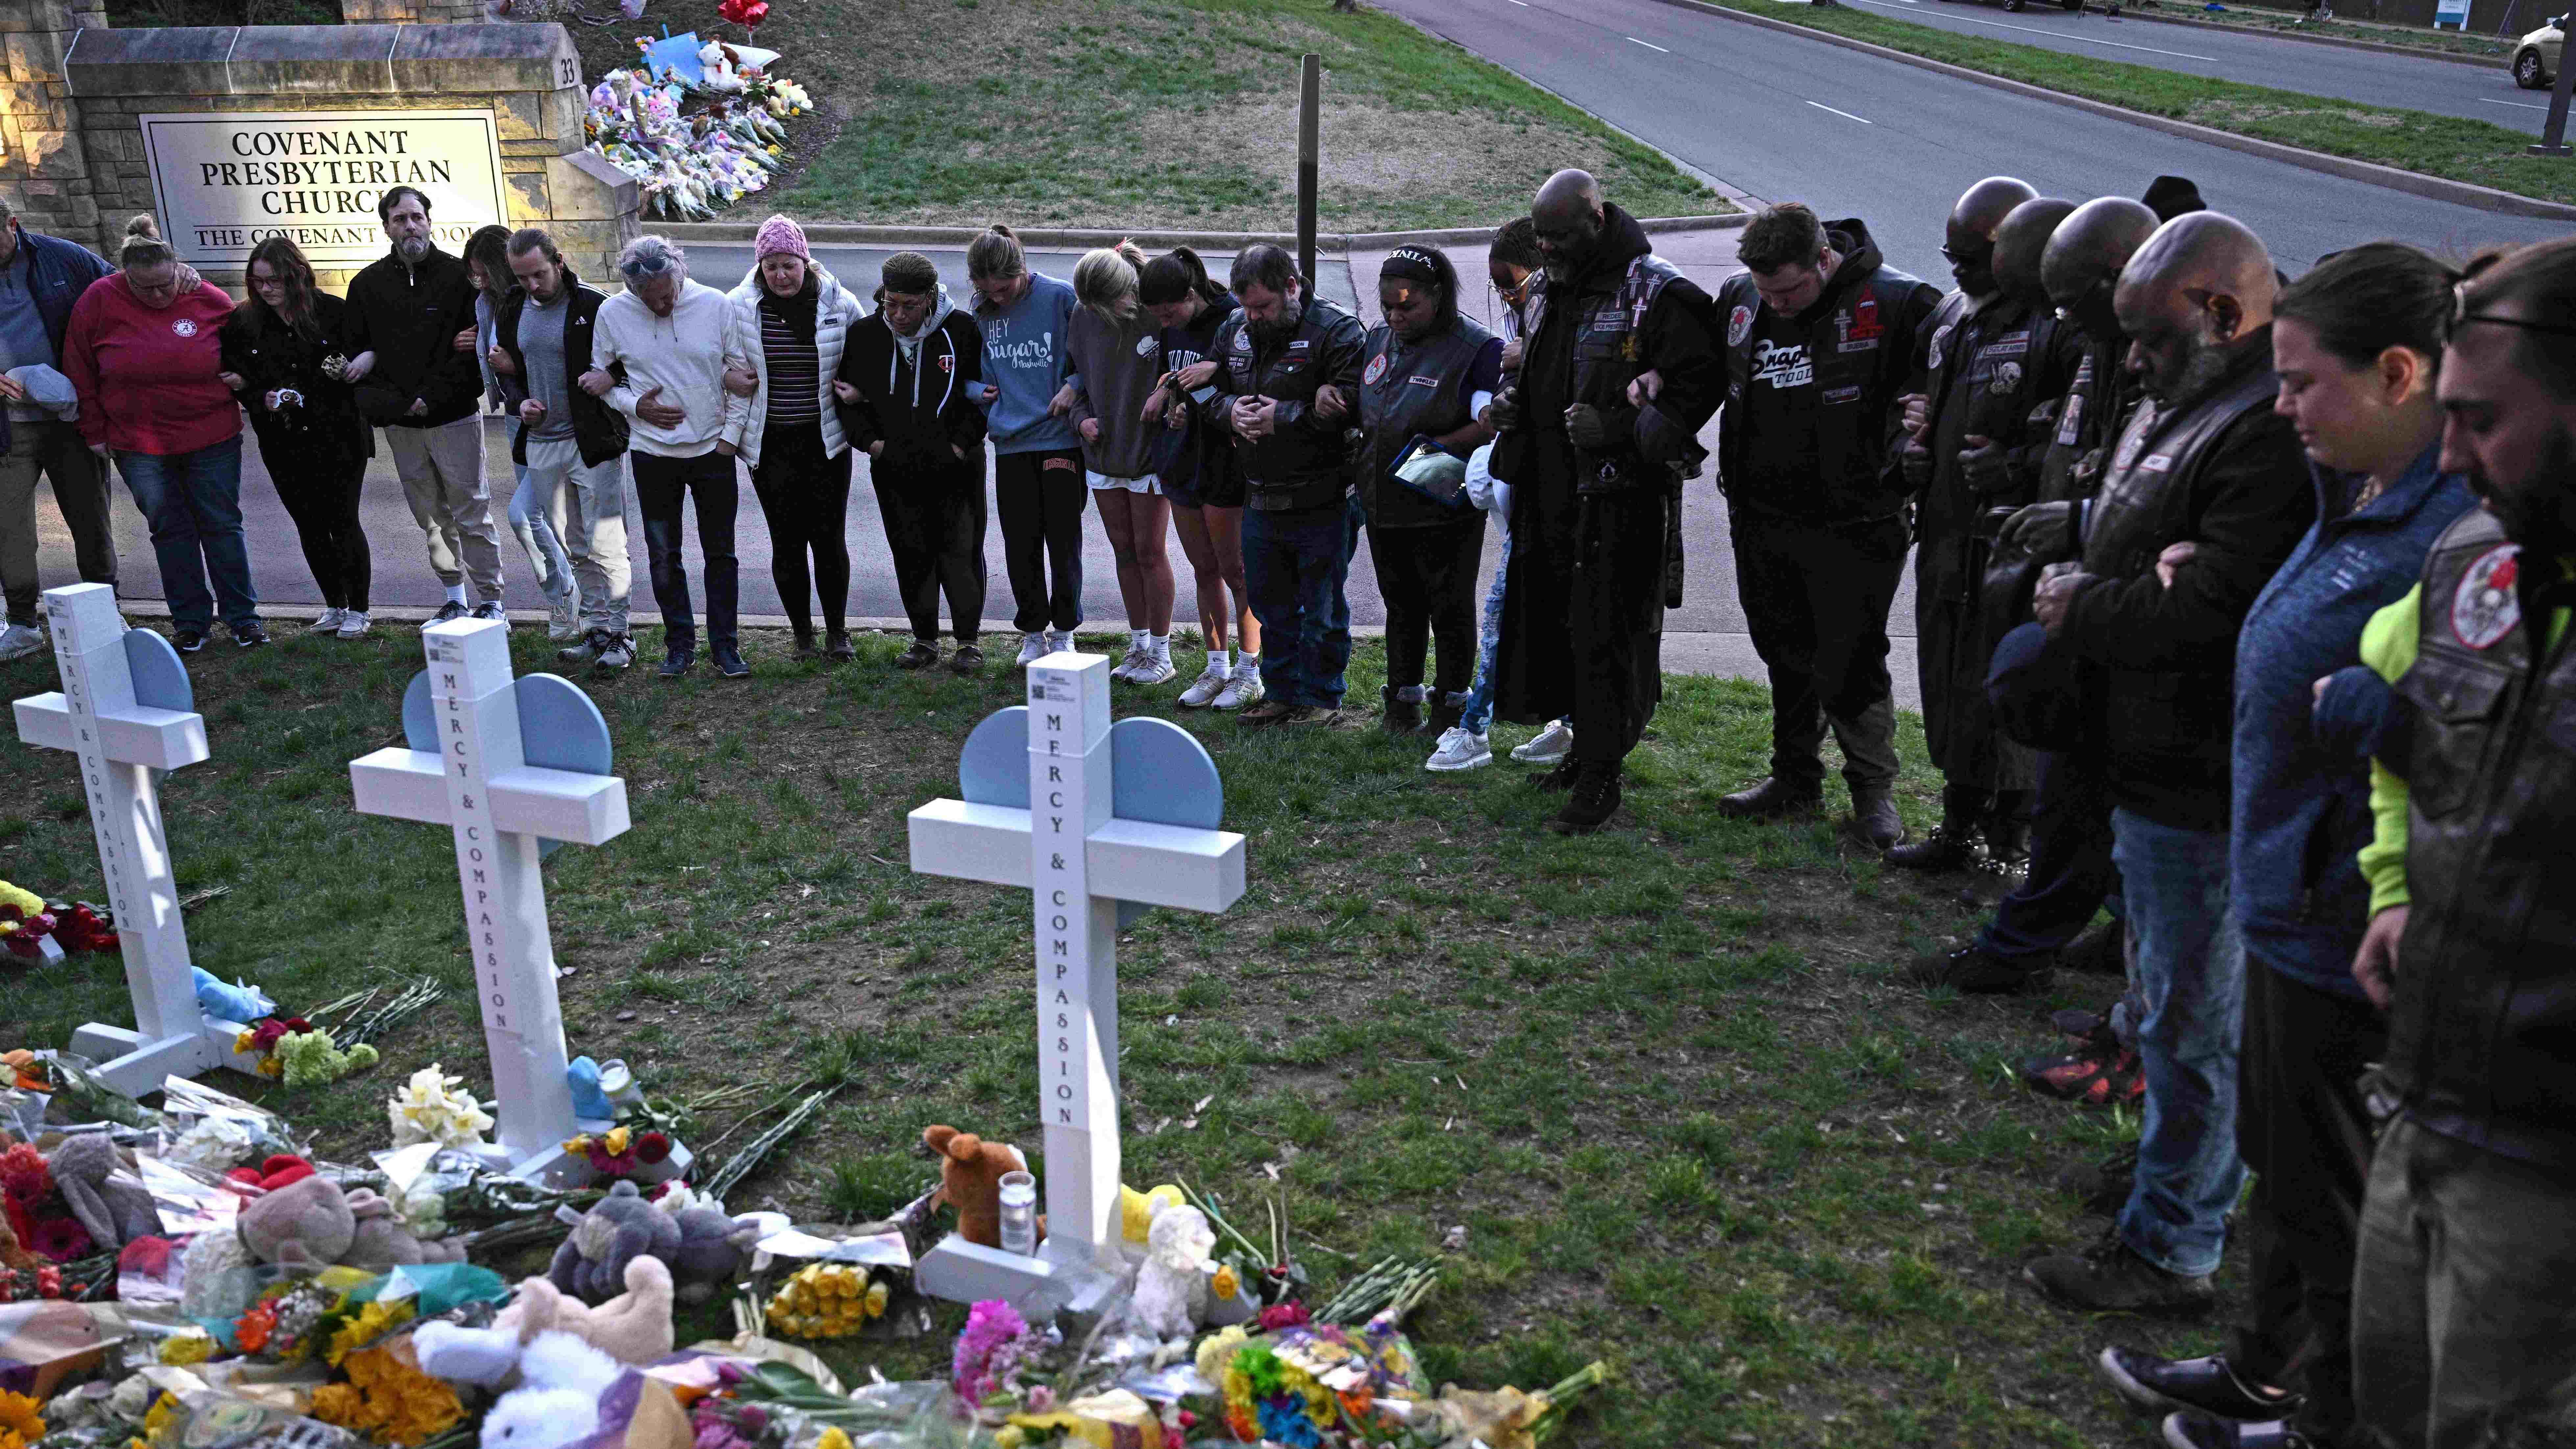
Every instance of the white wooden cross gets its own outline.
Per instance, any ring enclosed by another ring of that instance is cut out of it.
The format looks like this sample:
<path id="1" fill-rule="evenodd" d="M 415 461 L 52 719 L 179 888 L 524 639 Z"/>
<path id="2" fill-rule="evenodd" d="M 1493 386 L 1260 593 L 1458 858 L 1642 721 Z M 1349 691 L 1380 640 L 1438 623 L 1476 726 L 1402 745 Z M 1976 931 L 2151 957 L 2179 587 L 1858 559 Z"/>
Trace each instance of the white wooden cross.
<path id="1" fill-rule="evenodd" d="M 1212 825 L 1223 807 L 1215 770 L 1194 738 L 1166 721 L 1134 718 L 1119 725 L 1118 750 L 1137 752 L 1122 789 L 1114 779 L 1108 659 L 1068 650 L 1049 654 L 1030 665 L 1024 725 L 1008 709 L 977 728 L 1005 741 L 1025 728 L 1026 794 L 990 778 L 1000 758 L 971 737 L 960 771 L 966 793 L 988 801 L 935 799 L 909 814 L 910 867 L 917 872 L 1033 889 L 1048 1236 L 1035 1259 L 948 1239 L 916 1264 L 915 1283 L 924 1293 L 960 1301 L 1006 1297 L 1026 1312 L 1083 1311 L 1097 1302 L 1120 1266 L 1121 1214 L 1115 942 L 1122 903 L 1221 913 L 1244 891 L 1243 836 L 1228 831 L 1155 821 L 1196 816 Z"/>
<path id="2" fill-rule="evenodd" d="M 72 751 L 77 757 L 135 1013 L 134 1030 L 92 1023 L 74 1033 L 72 1048 L 100 1062 L 97 1073 L 116 1088 L 136 1096 L 159 1089 L 166 1075 L 193 1076 L 221 1065 L 257 1075 L 257 1054 L 235 1054 L 232 1043 L 243 1025 L 210 1017 L 200 1008 L 157 791 L 157 774 L 207 760 L 209 749 L 201 714 L 144 702 L 187 703 L 185 673 L 167 642 L 145 632 L 131 642 L 110 584 L 86 583 L 47 590 L 43 599 L 63 689 L 14 702 L 19 737 L 29 745 Z M 134 665 L 138 654 L 147 662 L 140 682 Z"/>
<path id="3" fill-rule="evenodd" d="M 381 749 L 350 763 L 356 808 L 362 813 L 450 826 L 496 1098 L 499 1137 L 514 1174 L 543 1180 L 579 1175 L 584 1169 L 561 1151 L 578 1126 L 566 1077 L 567 1055 L 540 863 L 545 838 L 597 846 L 623 833 L 630 823 L 623 779 L 604 773 L 539 767 L 527 762 L 531 747 L 596 729 L 598 758 L 605 762 L 606 732 L 586 698 L 565 681 L 542 675 L 514 682 L 505 623 L 469 618 L 425 628 L 427 720 L 406 720 L 407 748 Z"/>

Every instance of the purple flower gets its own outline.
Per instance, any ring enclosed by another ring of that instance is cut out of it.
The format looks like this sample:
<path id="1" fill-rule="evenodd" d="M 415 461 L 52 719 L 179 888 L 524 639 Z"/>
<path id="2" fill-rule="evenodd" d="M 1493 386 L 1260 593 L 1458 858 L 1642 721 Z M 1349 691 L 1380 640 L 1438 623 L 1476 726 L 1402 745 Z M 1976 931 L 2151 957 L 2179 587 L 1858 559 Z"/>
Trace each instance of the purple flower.
<path id="1" fill-rule="evenodd" d="M 998 1351 L 1016 1342 L 1029 1331 L 1025 1319 L 1005 1300 L 984 1300 L 972 1305 L 967 1325 L 958 1338 L 952 1358 L 952 1384 L 960 1396 L 970 1404 L 979 1403 L 995 1384 L 991 1364 Z"/>

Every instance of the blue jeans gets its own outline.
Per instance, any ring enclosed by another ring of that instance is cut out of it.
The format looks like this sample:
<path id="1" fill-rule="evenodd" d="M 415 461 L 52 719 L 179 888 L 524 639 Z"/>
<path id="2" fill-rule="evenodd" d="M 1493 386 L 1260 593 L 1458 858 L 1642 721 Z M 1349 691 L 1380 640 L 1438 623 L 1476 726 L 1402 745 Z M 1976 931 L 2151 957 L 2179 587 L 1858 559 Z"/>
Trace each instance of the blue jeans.
<path id="1" fill-rule="evenodd" d="M 568 555 L 546 516 L 545 493 L 527 466 L 516 467 L 516 485 L 507 506 L 507 522 L 527 554 L 541 591 L 550 602 L 572 598 L 575 592 L 575 583 Z"/>
<path id="2" fill-rule="evenodd" d="M 212 625 L 219 601 L 224 622 L 235 630 L 260 623 L 239 505 L 241 444 L 238 437 L 188 453 L 164 455 L 119 451 L 114 454 L 118 469 L 148 523 L 166 600 L 177 628 L 203 633 Z"/>
<path id="3" fill-rule="evenodd" d="M 1505 588 L 1512 545 L 1508 524 L 1509 513 L 1507 504 L 1490 515 L 1491 522 L 1500 534 L 1500 557 L 1486 593 L 1481 616 L 1478 657 L 1473 683 L 1462 705 L 1459 727 L 1480 737 L 1488 732 L 1493 704 L 1492 672 L 1500 633 Z"/>
<path id="4" fill-rule="evenodd" d="M 2230 902 L 2228 833 L 2171 828 L 2121 807 L 2113 812 L 2114 850 L 2146 1013 L 2137 1037 L 2146 1090 L 2135 1186 L 2117 1221 L 2125 1244 L 2155 1265 L 2184 1276 L 2206 1275 L 2218 1268 L 2225 1242 L 2225 1221 L 2246 1176 L 2237 1145 L 2238 1056 L 2242 1031 L 2245 963 L 2241 934 Z"/>
<path id="5" fill-rule="evenodd" d="M 1266 698 L 1290 705 L 1334 709 L 1341 705 L 1351 644 L 1345 581 L 1362 516 L 1356 502 L 1347 498 L 1339 505 L 1283 513 L 1246 507 L 1243 522 L 1243 548 L 1250 605 L 1265 637 L 1260 669 Z"/>

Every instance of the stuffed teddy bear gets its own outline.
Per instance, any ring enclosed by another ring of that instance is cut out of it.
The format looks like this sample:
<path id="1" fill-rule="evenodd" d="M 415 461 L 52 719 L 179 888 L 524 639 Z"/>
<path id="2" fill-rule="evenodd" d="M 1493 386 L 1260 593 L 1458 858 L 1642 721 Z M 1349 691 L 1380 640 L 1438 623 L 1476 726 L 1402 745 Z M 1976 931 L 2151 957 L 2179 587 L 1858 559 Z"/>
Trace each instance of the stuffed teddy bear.
<path id="1" fill-rule="evenodd" d="M 486 1414 L 480 1433 L 480 1449 L 557 1449 L 589 1439 L 603 1427 L 601 1399 L 626 1370 L 614 1358 L 565 1331 L 539 1333 L 519 1357 L 521 1386 L 500 1398 Z"/>
<path id="2" fill-rule="evenodd" d="M 639 1255 L 628 1262 L 625 1272 L 627 1292 L 595 1308 L 566 1296 L 544 1277 L 528 1277 L 488 1328 L 472 1328 L 442 1320 L 425 1323 L 414 1335 L 414 1347 L 424 1371 L 451 1381 L 498 1387 L 519 1368 L 522 1349 L 542 1333 L 567 1332 L 623 1363 L 642 1367 L 668 1355 L 674 1346 L 673 1289 L 669 1268 L 658 1259 Z"/>
<path id="3" fill-rule="evenodd" d="M 922 1142 L 940 1160 L 941 1182 L 931 1201 L 933 1209 L 944 1202 L 957 1210 L 959 1236 L 974 1244 L 1000 1248 L 1000 1179 L 1010 1172 L 1028 1170 L 1018 1149 L 1004 1144 L 986 1142 L 975 1135 L 942 1124 L 926 1127 Z M 1043 1238 L 1046 1225 L 1041 1215 L 1037 1233 Z"/>
<path id="4" fill-rule="evenodd" d="M 370 1189 L 361 1188 L 344 1194 L 354 1221 L 353 1239 L 339 1262 L 373 1272 L 385 1272 L 396 1266 L 464 1261 L 465 1253 L 462 1243 L 436 1240 L 422 1241 L 403 1221 L 393 1203 Z"/>
<path id="5" fill-rule="evenodd" d="M 1140 1330 L 1165 1339 L 1189 1336 L 1206 1312 L 1216 1235 L 1202 1212 L 1193 1206 L 1167 1206 L 1154 1215 L 1149 1233 L 1146 1258 L 1139 1270 L 1132 1301 L 1132 1320 Z"/>
<path id="6" fill-rule="evenodd" d="M 131 1177 L 119 1179 L 126 1163 L 113 1142 L 105 1133 L 81 1133 L 65 1138 L 47 1160 L 47 1167 L 71 1211 L 96 1243 L 118 1247 L 138 1237 L 159 1235 L 162 1228 L 150 1193 Z"/>
<path id="7" fill-rule="evenodd" d="M 321 1267 L 341 1262 L 356 1237 L 356 1218 L 340 1186 L 320 1176 L 305 1176 L 246 1204 L 238 1215 L 237 1230 L 243 1245 L 259 1263 Z"/>
<path id="8" fill-rule="evenodd" d="M 183 1315 L 198 1318 L 236 1319 L 254 1303 L 259 1287 L 255 1262 L 237 1233 L 203 1232 L 191 1239 L 182 1257 Z"/>

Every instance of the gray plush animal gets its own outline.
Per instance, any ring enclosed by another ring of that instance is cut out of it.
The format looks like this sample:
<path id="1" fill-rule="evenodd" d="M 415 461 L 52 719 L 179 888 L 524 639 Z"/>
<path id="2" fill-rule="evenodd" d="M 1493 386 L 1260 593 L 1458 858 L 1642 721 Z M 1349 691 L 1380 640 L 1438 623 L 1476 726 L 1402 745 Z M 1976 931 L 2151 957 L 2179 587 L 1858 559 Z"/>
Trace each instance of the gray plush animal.
<path id="1" fill-rule="evenodd" d="M 633 1182 L 620 1181 L 585 1215 L 573 1220 L 573 1231 L 558 1248 L 546 1275 L 558 1289 L 595 1306 L 626 1291 L 626 1264 L 637 1255 L 657 1258 L 670 1268 L 679 1302 L 703 1302 L 735 1277 L 759 1232 L 755 1225 L 707 1208 L 689 1208 L 674 1216 L 643 1198 Z"/>
<path id="2" fill-rule="evenodd" d="M 120 1248 L 137 1237 L 160 1235 L 162 1227 L 149 1192 L 133 1179 L 115 1180 L 126 1164 L 112 1141 L 105 1133 L 84 1133 L 66 1137 L 47 1160 L 48 1171 L 75 1217 L 96 1242 Z"/>

